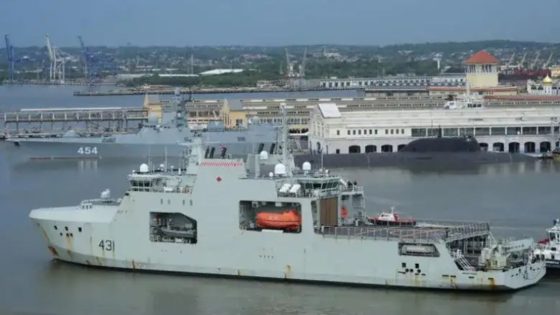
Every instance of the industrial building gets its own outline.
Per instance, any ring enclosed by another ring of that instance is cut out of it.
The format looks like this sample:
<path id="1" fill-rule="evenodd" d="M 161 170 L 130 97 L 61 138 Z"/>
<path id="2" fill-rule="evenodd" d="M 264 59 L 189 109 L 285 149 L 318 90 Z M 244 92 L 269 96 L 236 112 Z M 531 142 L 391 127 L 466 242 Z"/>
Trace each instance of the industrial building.
<path id="1" fill-rule="evenodd" d="M 504 152 L 537 154 L 551 151 L 554 147 L 558 147 L 560 114 L 560 105 L 524 106 L 500 106 L 481 108 L 470 108 L 449 110 L 441 108 L 397 110 L 340 111 L 336 103 L 322 103 L 314 108 L 310 120 L 309 141 L 311 150 L 337 154 L 354 153 L 394 152 L 401 149 L 412 140 L 425 137 L 434 137 L 440 135 L 444 137 L 473 136 L 478 140 L 482 150 Z"/>

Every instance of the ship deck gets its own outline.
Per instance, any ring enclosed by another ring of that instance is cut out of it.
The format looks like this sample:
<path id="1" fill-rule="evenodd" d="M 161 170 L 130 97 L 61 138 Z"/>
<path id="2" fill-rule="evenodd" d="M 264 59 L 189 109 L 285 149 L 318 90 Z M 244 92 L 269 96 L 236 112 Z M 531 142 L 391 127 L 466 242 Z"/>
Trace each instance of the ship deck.
<path id="1" fill-rule="evenodd" d="M 360 226 L 351 226 L 323 227 L 319 232 L 326 236 L 357 238 L 364 238 L 393 240 L 417 242 L 426 241 L 430 242 L 442 240 L 446 242 L 451 242 L 476 237 L 485 236 L 490 233 L 490 227 L 488 223 L 476 222 L 452 222 L 430 221 L 419 221 L 415 226 L 408 226 L 404 225 L 400 226 L 372 225 Z"/>

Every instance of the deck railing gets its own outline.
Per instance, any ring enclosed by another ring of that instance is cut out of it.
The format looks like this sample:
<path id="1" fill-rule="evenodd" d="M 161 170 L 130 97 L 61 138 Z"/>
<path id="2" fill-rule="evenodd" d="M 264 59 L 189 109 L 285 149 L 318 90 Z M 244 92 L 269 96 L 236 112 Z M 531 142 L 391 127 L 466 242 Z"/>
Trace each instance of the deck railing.
<path id="1" fill-rule="evenodd" d="M 367 238 L 414 241 L 434 241 L 443 240 L 447 242 L 479 236 L 483 236 L 489 234 L 489 225 L 486 223 L 468 223 L 446 222 L 422 222 L 415 226 L 386 226 L 382 225 L 360 226 L 321 227 L 318 232 L 326 236 L 333 236 L 339 238 Z"/>

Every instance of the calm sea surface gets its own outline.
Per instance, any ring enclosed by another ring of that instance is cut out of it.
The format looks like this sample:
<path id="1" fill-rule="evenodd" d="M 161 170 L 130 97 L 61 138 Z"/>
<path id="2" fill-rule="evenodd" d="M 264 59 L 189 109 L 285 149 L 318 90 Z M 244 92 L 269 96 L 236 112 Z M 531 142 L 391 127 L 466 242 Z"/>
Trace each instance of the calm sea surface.
<path id="1" fill-rule="evenodd" d="M 110 188 L 114 196 L 122 194 L 127 187 L 126 174 L 139 166 L 121 161 L 47 161 L 12 164 L 5 159 L 5 152 L 10 148 L 4 143 L 0 143 L 0 283 L 0 314 L 286 314 L 530 314 L 535 313 L 560 314 L 560 277 L 549 277 L 534 287 L 512 293 L 498 294 L 423 291 L 317 285 L 136 273 L 87 268 L 51 260 L 42 238 L 27 218 L 29 211 L 37 207 L 75 204 L 86 198 L 97 197 L 103 189 Z M 420 218 L 490 221 L 499 236 L 526 236 L 540 238 L 553 219 L 560 216 L 560 164 L 539 161 L 530 163 L 475 166 L 460 168 L 400 168 L 344 169 L 335 171 L 365 186 L 370 214 L 394 206 L 402 213 Z M 142 96 L 89 98 L 71 97 L 72 88 L 50 87 L 0 87 L 0 111 L 26 107 L 71 106 L 139 106 Z M 239 98 L 268 97 L 260 95 L 233 95 Z M 234 97 L 230 95 L 210 95 L 205 98 Z M 383 261 L 383 252 L 377 258 Z M 277 98 L 285 95 L 272 94 Z"/>

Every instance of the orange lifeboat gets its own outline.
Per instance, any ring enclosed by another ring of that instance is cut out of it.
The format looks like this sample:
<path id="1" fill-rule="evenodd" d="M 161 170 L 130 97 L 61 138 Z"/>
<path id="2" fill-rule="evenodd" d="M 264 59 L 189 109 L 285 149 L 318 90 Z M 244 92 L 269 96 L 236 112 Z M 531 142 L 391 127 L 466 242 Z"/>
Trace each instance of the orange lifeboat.
<path id="1" fill-rule="evenodd" d="M 292 231 L 296 231 L 300 229 L 301 225 L 301 217 L 299 213 L 294 209 L 290 209 L 282 212 L 261 212 L 257 213 L 256 218 L 256 225 L 258 228 L 269 229 L 279 229 Z"/>

